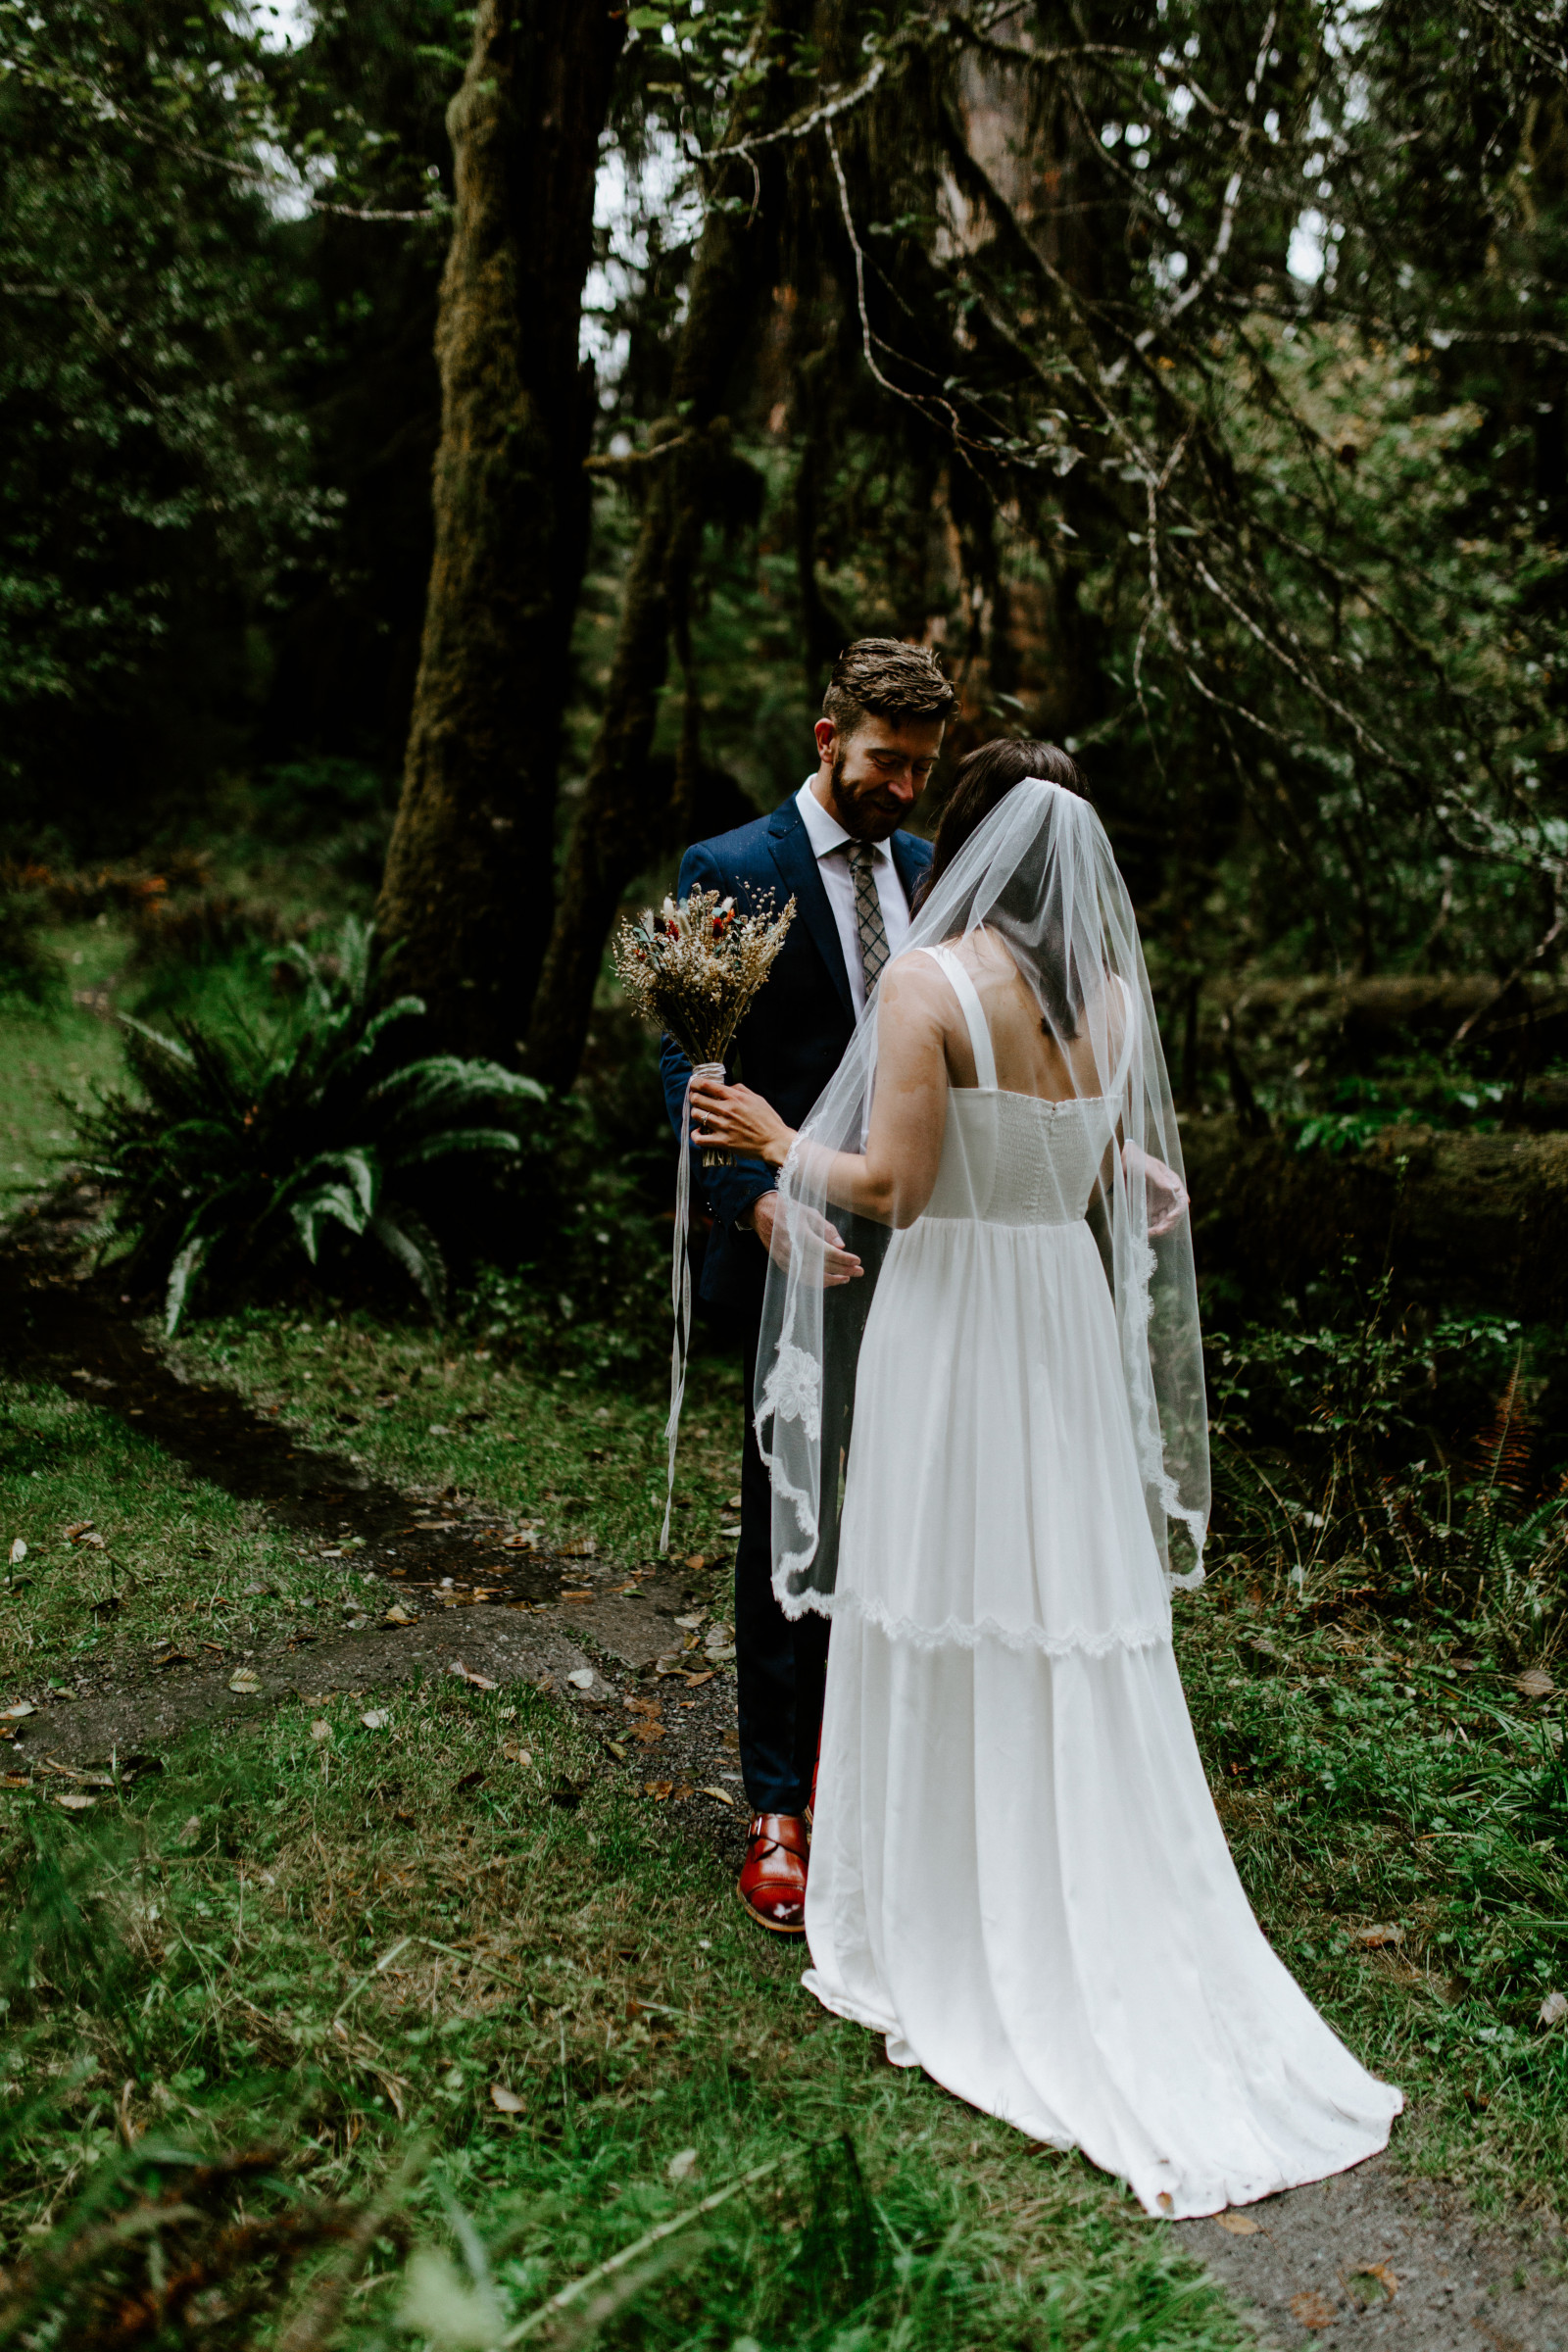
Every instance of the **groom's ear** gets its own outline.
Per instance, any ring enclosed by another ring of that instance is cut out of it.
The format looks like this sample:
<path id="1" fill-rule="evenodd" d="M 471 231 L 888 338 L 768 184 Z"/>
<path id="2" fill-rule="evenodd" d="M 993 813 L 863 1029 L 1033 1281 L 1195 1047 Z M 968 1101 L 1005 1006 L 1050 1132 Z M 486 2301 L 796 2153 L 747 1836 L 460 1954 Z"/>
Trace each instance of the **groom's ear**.
<path id="1" fill-rule="evenodd" d="M 829 717 L 821 716 L 815 722 L 813 731 L 819 759 L 824 761 L 831 761 L 837 733 L 834 721 Z"/>

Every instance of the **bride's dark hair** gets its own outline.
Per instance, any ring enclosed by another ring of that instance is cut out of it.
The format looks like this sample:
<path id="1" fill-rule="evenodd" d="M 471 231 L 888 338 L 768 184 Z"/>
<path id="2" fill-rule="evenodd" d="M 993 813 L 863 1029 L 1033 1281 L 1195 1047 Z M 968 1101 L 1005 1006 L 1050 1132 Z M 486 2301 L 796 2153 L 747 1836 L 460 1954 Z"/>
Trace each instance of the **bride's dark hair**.
<path id="1" fill-rule="evenodd" d="M 1086 798 L 1084 778 L 1071 758 L 1056 746 L 1036 740 L 999 738 L 972 751 L 960 763 L 938 823 L 932 863 L 921 885 L 916 907 L 924 903 L 933 887 L 974 832 L 1017 784 L 1030 778 L 1054 783 Z M 1038 975 L 1047 1007 L 1041 1031 L 1069 1039 L 1076 1037 L 1085 1000 L 1081 973 L 1063 945 L 1059 910 L 1054 909 L 1045 916 L 1044 941 L 1048 951 Z M 1022 865 L 988 914 L 990 925 L 1005 939 L 1015 913 L 1028 928 L 1039 924 L 1040 872 Z"/>
<path id="2" fill-rule="evenodd" d="M 1036 740 L 1000 738 L 972 750 L 959 764 L 937 826 L 932 862 L 919 891 L 922 903 L 968 838 L 1017 783 L 1031 778 L 1054 782 L 1087 798 L 1084 778 L 1071 758 L 1056 746 Z"/>

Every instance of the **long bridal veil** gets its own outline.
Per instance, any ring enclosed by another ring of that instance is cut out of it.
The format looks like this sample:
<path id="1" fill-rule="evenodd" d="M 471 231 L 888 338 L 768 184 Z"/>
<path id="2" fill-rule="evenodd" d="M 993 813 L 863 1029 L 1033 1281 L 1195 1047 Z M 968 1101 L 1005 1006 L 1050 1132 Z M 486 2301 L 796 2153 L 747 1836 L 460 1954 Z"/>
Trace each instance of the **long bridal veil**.
<path id="1" fill-rule="evenodd" d="M 1207 1426 L 1190 1221 L 1179 1185 L 1183 1167 L 1172 1097 L 1131 902 L 1102 826 L 1086 801 L 1058 784 L 1029 778 L 1013 787 L 966 842 L 918 908 L 906 953 L 954 944 L 982 929 L 1004 945 L 1038 1005 L 1043 1029 L 1059 1050 L 1060 1083 L 1074 1091 L 1047 1116 L 1076 1120 L 1093 1173 L 1079 1201 L 1061 1203 L 1062 1220 L 1078 1216 L 1085 1190 L 1113 1305 L 1120 1364 L 1150 1525 L 1172 1583 L 1198 1585 L 1209 1498 Z M 872 998 L 842 1062 L 800 1134 L 781 1175 L 758 1362 L 757 1426 L 773 1488 L 773 1585 L 788 1615 L 832 1607 L 839 1492 L 845 1469 L 856 1360 L 877 1250 L 861 1249 L 868 1272 L 851 1289 L 823 1289 L 822 1235 L 829 1225 L 843 1232 L 847 1214 L 833 1197 L 834 1155 L 863 1151 L 876 1081 L 880 988 Z M 1009 1199 L 994 1199 L 997 1152 L 953 1152 L 971 1130 L 966 1122 L 946 1152 L 939 1214 L 1004 1224 L 1054 1213 L 1050 1198 L 1022 1200 L 1019 1185 L 1045 1196 L 1066 1184 L 1075 1153 L 1041 1144 L 1020 1172 L 1015 1152 L 1005 1155 Z M 1006 1121 L 1020 1098 L 990 1089 L 980 1117 Z M 1047 1365 L 1050 1377 L 1070 1383 L 1073 1365 Z"/>

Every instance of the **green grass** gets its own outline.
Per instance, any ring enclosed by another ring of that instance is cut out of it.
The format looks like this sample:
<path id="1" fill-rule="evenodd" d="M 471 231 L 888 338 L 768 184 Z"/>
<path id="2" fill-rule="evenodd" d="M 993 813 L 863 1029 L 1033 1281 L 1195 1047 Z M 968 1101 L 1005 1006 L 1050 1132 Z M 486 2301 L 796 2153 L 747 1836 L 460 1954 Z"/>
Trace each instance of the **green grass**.
<path id="1" fill-rule="evenodd" d="M 120 1037 L 114 1022 L 76 1001 L 76 994 L 100 989 L 122 969 L 127 949 L 123 927 L 106 921 L 55 928 L 42 933 L 42 945 L 59 960 L 66 985 L 53 1003 L 37 1009 L 13 1002 L 0 1008 L 0 1207 L 13 1207 L 18 1199 L 44 1188 L 56 1178 L 69 1150 L 74 1121 L 58 1097 L 79 1103 L 93 1087 L 120 1077 L 122 1066 Z"/>
<path id="2" fill-rule="evenodd" d="M 748 2335 L 767 2352 L 1003 2344 L 1200 2350 L 1245 2340 L 1220 2299 L 1105 2180 L 1076 2159 L 1046 2155 L 882 2059 L 875 2039 L 823 2015 L 798 1985 L 799 1953 L 757 1936 L 713 1863 L 655 1827 L 579 1729 L 531 1690 L 488 1696 L 440 1689 L 398 1693 L 368 1730 L 362 1701 L 286 1707 L 217 1758 L 199 1737 L 168 1755 L 165 1772 L 69 1815 L 32 1789 L 0 1797 L 12 2119 L 0 2205 L 0 2247 L 9 2261 L 89 2194 L 108 2199 L 118 2166 L 116 2116 L 191 2148 L 274 2141 L 295 2198 L 363 2194 L 417 2136 L 435 2153 L 415 2204 L 418 2234 L 450 2243 L 449 2201 L 473 2218 L 508 2321 L 730 2180 L 778 2158 L 778 2169 L 674 2245 L 672 2264 L 607 2322 L 609 2342 L 730 2348 Z M 383 2247 L 343 2340 L 380 2345 L 396 2305 L 398 2261 Z M 522 2100 L 520 2113 L 498 2111 L 492 2086 Z"/>
<path id="3" fill-rule="evenodd" d="M 1250 1601 L 1250 1571 L 1233 1566 L 1176 1606 L 1180 1657 L 1200 1745 L 1247 1889 L 1275 1946 L 1359 2056 L 1411 2094 L 1398 2144 L 1413 2162 L 1469 2179 L 1489 2199 L 1516 2195 L 1559 2205 L 1568 2193 L 1568 2153 L 1559 2123 L 1568 2086 L 1568 2026 L 1539 2027 L 1544 1996 L 1568 1988 L 1568 1780 L 1562 1763 L 1563 1700 L 1522 1698 L 1506 1662 L 1478 1649 L 1476 1632 L 1445 1620 L 1318 1624 L 1284 1581 Z M 185 1346 L 210 1374 L 220 1369 L 325 1440 L 345 1397 L 358 1414 L 377 1382 L 399 1400 L 351 1432 L 365 1458 L 390 1474 L 475 1491 L 545 1521 L 560 1539 L 597 1533 L 604 1549 L 628 1559 L 650 1555 L 662 1481 L 662 1404 L 570 1381 L 536 1382 L 523 1363 L 446 1348 L 436 1336 L 346 1316 L 323 1328 L 259 1315 L 195 1328 Z M 692 1500 L 678 1542 L 714 1558 L 715 1593 L 728 1566 L 715 1533 L 729 1482 L 738 1475 L 739 1381 L 734 1368 L 710 1358 L 689 1405 L 677 1491 Z M 466 1437 L 432 1438 L 430 1418 L 450 1425 L 470 1404 L 493 1415 Z M 1383 1944 L 1358 1940 L 1376 1929 L 1398 1931 Z M 412 1394 L 395 1376 L 424 1366 Z"/>
<path id="4" fill-rule="evenodd" d="M 38 1682 L 74 1687 L 74 1678 L 112 1655 L 164 1642 L 197 1656 L 204 1641 L 223 1650 L 285 1634 L 313 1612 L 330 1612 L 343 1593 L 343 1576 L 269 1524 L 262 1512 L 187 1472 L 117 1416 L 46 1383 L 0 1380 L 0 1682 L 13 1688 Z M 22 1560 L 10 1557 L 19 1541 L 27 1547 Z"/>
<path id="5" fill-rule="evenodd" d="M 541 1377 L 503 1341 L 353 1311 L 311 1318 L 258 1309 L 191 1325 L 174 1352 L 202 1377 L 223 1377 L 319 1445 L 332 1445 L 400 1485 L 475 1494 L 537 1522 L 553 1544 L 593 1539 L 604 1553 L 629 1563 L 654 1557 L 664 1504 L 666 1395 L 650 1383 L 628 1390 L 563 1372 Z M 739 1360 L 710 1351 L 693 1361 L 682 1426 L 671 1540 L 676 1552 L 727 1564 L 733 1545 L 720 1537 L 740 1476 L 743 1398 Z"/>
<path id="6" fill-rule="evenodd" d="M 1568 2197 L 1568 2150 L 1561 2124 L 1568 2096 L 1568 2026 L 1540 2024 L 1545 1996 L 1568 1987 L 1568 1795 L 1562 1693 L 1528 1700 L 1503 1665 L 1479 1649 L 1467 1628 L 1368 1619 L 1323 1628 L 1288 1596 L 1243 1598 L 1244 1579 L 1219 1579 L 1177 1606 L 1179 1650 L 1189 1702 L 1232 1849 L 1265 1931 L 1300 1983 L 1368 2065 L 1404 2086 L 1412 2104 L 1396 2139 L 1403 2160 L 1469 2180 L 1489 2203 L 1515 2196 L 1560 2209 Z"/>

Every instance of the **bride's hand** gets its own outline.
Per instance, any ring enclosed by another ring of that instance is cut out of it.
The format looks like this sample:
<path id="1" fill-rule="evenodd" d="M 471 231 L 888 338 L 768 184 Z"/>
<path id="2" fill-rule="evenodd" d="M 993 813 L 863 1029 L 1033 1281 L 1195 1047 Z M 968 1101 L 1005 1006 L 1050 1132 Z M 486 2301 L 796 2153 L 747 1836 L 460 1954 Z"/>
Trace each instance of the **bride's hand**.
<path id="1" fill-rule="evenodd" d="M 846 1247 L 839 1230 L 812 1205 L 798 1201 L 787 1209 L 780 1208 L 778 1193 L 765 1194 L 753 1207 L 753 1222 L 774 1262 L 783 1270 L 789 1271 L 798 1245 L 801 1251 L 801 1279 L 812 1287 L 827 1289 L 841 1287 L 864 1275 L 860 1258 Z"/>
<path id="2" fill-rule="evenodd" d="M 1190 1198 L 1180 1178 L 1163 1162 L 1148 1152 L 1129 1139 L 1124 1146 L 1123 1162 L 1130 1182 L 1141 1172 L 1145 1184 L 1149 1237 L 1158 1238 L 1174 1229 L 1190 1205 Z"/>
<path id="3" fill-rule="evenodd" d="M 795 1139 L 795 1131 L 788 1127 L 765 1100 L 743 1086 L 728 1086 L 716 1081 L 698 1078 L 692 1085 L 692 1139 L 701 1146 L 728 1148 L 761 1159 L 769 1166 L 781 1167 Z"/>

